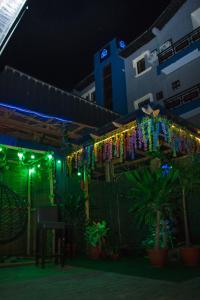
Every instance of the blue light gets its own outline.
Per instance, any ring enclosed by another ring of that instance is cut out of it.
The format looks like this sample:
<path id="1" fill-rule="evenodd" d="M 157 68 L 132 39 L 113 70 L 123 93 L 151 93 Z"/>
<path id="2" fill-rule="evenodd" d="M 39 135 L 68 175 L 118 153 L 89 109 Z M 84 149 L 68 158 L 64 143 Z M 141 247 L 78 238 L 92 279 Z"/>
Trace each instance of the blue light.
<path id="1" fill-rule="evenodd" d="M 167 175 L 170 171 L 171 168 L 172 170 L 172 166 L 171 166 L 168 164 L 164 164 L 160 167 L 162 168 L 162 173 L 163 175 Z"/>
<path id="2" fill-rule="evenodd" d="M 119 47 L 122 49 L 124 49 L 126 46 L 125 42 L 122 40 L 120 40 L 119 43 Z"/>
<path id="3" fill-rule="evenodd" d="M 105 47 L 101 52 L 101 59 L 103 59 L 108 56 L 108 51 Z"/>
<path id="4" fill-rule="evenodd" d="M 22 112 L 33 115 L 43 118 L 47 119 L 51 119 L 56 120 L 62 122 L 69 123 L 73 122 L 72 121 L 56 117 L 40 113 L 26 109 L 25 109 L 11 105 L 10 105 L 0 102 L 0 106 L 2 106 L 8 108 L 13 109 L 17 111 Z"/>

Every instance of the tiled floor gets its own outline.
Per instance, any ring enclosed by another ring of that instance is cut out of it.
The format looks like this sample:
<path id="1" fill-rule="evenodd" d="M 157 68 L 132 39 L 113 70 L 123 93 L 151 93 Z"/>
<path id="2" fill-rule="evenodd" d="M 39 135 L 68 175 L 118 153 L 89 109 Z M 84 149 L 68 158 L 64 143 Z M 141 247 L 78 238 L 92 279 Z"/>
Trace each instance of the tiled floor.
<path id="1" fill-rule="evenodd" d="M 5 274 L 4 280 L 0 280 L 0 300 L 65 300 L 87 300 L 93 299 L 96 300 L 118 299 L 149 300 L 200 300 L 200 277 L 189 280 L 179 283 L 151 279 L 140 277 L 118 274 L 119 273 L 106 272 L 76 267 L 66 267 L 64 271 L 56 269 L 35 270 L 35 266 L 27 266 L 26 268 L 27 275 L 25 279 L 23 268 L 15 268 L 16 276 L 11 277 L 7 275 L 7 270 L 5 269 L 0 271 L 1 275 Z"/>

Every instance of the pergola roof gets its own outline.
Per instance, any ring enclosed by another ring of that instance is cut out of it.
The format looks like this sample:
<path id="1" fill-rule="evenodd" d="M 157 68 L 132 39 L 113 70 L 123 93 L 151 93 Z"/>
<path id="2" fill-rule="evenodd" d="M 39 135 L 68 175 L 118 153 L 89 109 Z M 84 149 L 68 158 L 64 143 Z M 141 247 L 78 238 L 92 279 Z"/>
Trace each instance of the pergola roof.
<path id="1" fill-rule="evenodd" d="M 21 72 L 10 67 L 6 66 L 0 74 L 0 102 L 7 103 L 7 104 L 20 107 L 34 111 L 40 112 L 44 114 L 57 116 L 59 118 L 67 119 L 80 124 L 84 124 L 90 127 L 99 127 L 118 118 L 119 114 L 116 113 L 104 108 L 82 98 L 43 82 L 39 80 Z"/>
<path id="2" fill-rule="evenodd" d="M 0 102 L 0 133 L 15 137 L 24 140 L 32 141 L 41 144 L 49 146 L 58 147 L 66 147 L 67 143 L 71 143 L 68 141 L 74 141 L 81 138 L 85 134 L 94 130 L 94 128 L 90 126 L 74 122 L 61 118 L 56 117 L 25 109 L 3 103 Z"/>
<path id="3" fill-rule="evenodd" d="M 186 154 L 200 151 L 200 130 L 192 127 L 187 121 L 173 115 L 169 112 L 158 106 L 154 106 L 150 115 L 147 114 L 148 110 L 145 113 L 141 111 L 135 112 L 119 119 L 98 130 L 90 136 L 90 140 L 86 141 L 79 150 L 73 152 L 67 156 L 68 169 L 70 173 L 81 168 L 85 165 L 90 168 L 94 177 L 100 177 L 105 175 L 105 165 L 109 162 L 114 165 L 115 173 L 122 172 L 136 166 L 141 163 L 145 163 L 152 159 L 152 153 L 160 149 L 160 152 L 169 157 L 188 155 Z"/>

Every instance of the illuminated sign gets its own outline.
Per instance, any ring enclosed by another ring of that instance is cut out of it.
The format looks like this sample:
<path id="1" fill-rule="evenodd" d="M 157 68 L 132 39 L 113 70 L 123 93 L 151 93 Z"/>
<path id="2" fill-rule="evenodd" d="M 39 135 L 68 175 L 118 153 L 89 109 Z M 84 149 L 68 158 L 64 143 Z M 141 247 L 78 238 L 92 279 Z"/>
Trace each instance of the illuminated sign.
<path id="1" fill-rule="evenodd" d="M 2 52 L 5 46 L 5 44 L 8 40 L 9 38 L 12 34 L 19 21 L 18 19 L 24 7 L 27 0 L 0 0 L 0 48 L 1 48 L 0 52 Z"/>
<path id="2" fill-rule="evenodd" d="M 122 40 L 120 40 L 119 43 L 119 48 L 124 49 L 126 46 L 125 42 Z"/>
<path id="3" fill-rule="evenodd" d="M 101 52 L 100 56 L 101 60 L 104 60 L 108 55 L 108 51 L 105 47 Z"/>

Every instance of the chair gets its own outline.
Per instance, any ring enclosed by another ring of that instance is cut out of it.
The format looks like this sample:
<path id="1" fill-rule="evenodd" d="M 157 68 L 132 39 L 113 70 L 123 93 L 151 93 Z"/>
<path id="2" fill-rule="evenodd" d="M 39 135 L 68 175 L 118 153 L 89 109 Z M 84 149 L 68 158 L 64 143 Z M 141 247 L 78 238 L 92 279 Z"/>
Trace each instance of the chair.
<path id="1" fill-rule="evenodd" d="M 36 230 L 36 247 L 35 262 L 38 266 L 41 260 L 41 265 L 43 269 L 45 266 L 45 261 L 47 246 L 47 234 L 48 230 L 55 230 L 55 253 L 50 257 L 55 257 L 55 261 L 57 264 L 59 259 L 61 266 L 64 266 L 65 256 L 65 223 L 59 221 L 59 214 L 58 207 L 54 206 L 56 207 L 46 207 L 38 208 L 36 214 L 37 219 Z"/>

